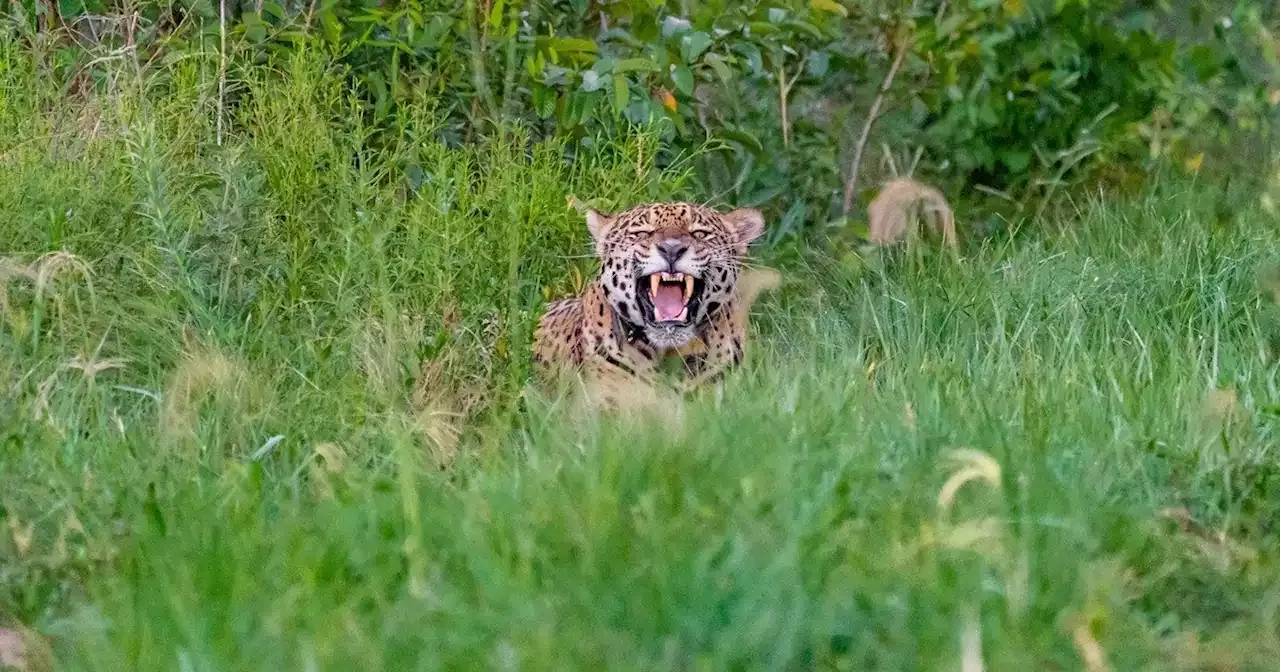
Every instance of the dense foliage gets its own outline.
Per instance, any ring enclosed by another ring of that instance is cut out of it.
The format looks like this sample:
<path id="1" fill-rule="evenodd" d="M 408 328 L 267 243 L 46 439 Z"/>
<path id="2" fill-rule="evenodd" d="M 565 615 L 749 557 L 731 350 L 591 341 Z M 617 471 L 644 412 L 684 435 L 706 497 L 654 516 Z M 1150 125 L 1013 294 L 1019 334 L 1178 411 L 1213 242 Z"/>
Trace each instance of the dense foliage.
<path id="1" fill-rule="evenodd" d="M 320 49 L 339 58 L 373 130 L 402 133 L 405 106 L 428 100 L 439 117 L 435 135 L 454 146 L 522 126 L 535 137 L 564 136 L 569 154 L 640 125 L 661 130 L 661 164 L 692 165 L 703 198 L 766 208 L 778 223 L 774 236 L 858 214 L 867 192 L 894 174 L 915 173 L 970 205 L 969 215 L 991 210 L 1010 222 L 1042 210 L 1063 187 L 1100 178 L 1122 187 L 1167 164 L 1198 173 L 1208 154 L 1235 157 L 1269 137 L 1277 70 L 1270 10 L 1247 3 L 1218 7 L 1118 0 L 977 0 L 916 3 L 821 0 L 557 0 L 428 0 L 424 2 L 191 0 L 174 4 L 65 1 L 51 6 L 40 0 L 15 7 L 16 30 L 51 47 L 47 64 L 69 86 L 108 86 L 122 55 L 136 48 L 143 60 L 192 58 L 226 73 L 212 113 L 227 115 L 228 132 L 237 132 L 234 111 L 247 94 L 245 67 L 303 49 Z M 1267 160 L 1265 153 L 1245 153 L 1256 164 Z"/>

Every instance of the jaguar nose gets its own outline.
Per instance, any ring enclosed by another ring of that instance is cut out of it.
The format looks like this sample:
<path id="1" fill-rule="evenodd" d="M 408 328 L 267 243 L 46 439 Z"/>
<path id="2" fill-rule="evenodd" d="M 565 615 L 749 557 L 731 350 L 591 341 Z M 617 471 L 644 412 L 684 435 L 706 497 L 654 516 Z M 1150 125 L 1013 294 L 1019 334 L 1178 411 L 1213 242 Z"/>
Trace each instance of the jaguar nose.
<path id="1" fill-rule="evenodd" d="M 674 266 L 687 249 L 687 245 L 683 242 L 677 239 L 668 238 L 656 245 L 660 256 L 670 264 Z"/>

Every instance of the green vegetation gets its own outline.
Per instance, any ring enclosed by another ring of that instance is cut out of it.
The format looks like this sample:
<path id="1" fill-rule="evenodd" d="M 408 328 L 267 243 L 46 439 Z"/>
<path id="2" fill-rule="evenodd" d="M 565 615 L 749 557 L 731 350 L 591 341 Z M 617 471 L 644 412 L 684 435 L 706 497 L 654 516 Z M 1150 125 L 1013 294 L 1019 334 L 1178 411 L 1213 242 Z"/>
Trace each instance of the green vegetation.
<path id="1" fill-rule="evenodd" d="M 576 152 L 579 142 L 626 138 L 632 124 L 645 126 L 660 139 L 658 166 L 687 165 L 696 192 L 742 206 L 760 206 L 777 225 L 774 239 L 834 224 L 860 229 L 865 202 L 884 179 L 909 172 L 966 201 L 971 229 L 986 232 L 1015 228 L 1039 217 L 1054 194 L 1106 184 L 1129 188 L 1153 168 L 1170 164 L 1250 180 L 1247 168 L 1269 160 L 1280 76 L 1279 10 L 1269 3 L 1105 0 L 872 0 L 254 0 L 115 1 L 111 0 L 13 0 L 7 8 L 16 33 L 28 39 L 43 71 L 67 91 L 111 90 L 125 60 L 152 66 L 187 61 L 206 87 L 198 102 L 223 133 L 244 133 L 236 114 L 266 65 L 302 52 L 328 54 L 341 69 L 333 74 L 362 116 L 371 147 L 401 143 L 400 131 L 428 106 L 435 122 L 429 136 L 456 148 L 518 128 L 535 139 L 558 138 Z"/>
<path id="2" fill-rule="evenodd" d="M 690 397 L 682 421 L 580 415 L 529 379 L 530 332 L 546 298 L 574 291 L 594 269 L 584 224 L 570 197 L 611 209 L 650 199 L 710 198 L 705 162 L 724 152 L 718 142 L 679 144 L 660 119 L 625 128 L 461 124 L 464 113 L 415 80 L 384 110 L 367 94 L 354 53 L 306 41 L 233 61 L 223 86 L 218 49 L 178 44 L 183 31 L 151 36 L 154 62 L 124 51 L 88 65 L 74 48 L 16 30 L 0 35 L 0 568 L 0 632 L 27 632 L 27 667 L 106 670 L 335 669 L 955 669 L 977 657 L 987 669 L 1272 670 L 1280 663 L 1280 467 L 1275 450 L 1280 423 L 1280 288 L 1270 271 L 1280 232 L 1242 178 L 1229 190 L 1169 170 L 1131 196 L 1063 191 L 1062 206 L 983 239 L 961 225 L 961 255 L 919 247 L 867 251 L 843 228 L 777 235 L 799 198 L 771 195 L 773 233 L 757 257 L 784 272 L 784 286 L 757 304 L 754 349 L 723 386 Z M 340 46 L 345 23 L 316 19 Z M 417 62 L 412 73 L 456 73 Z M 515 117 L 527 108 L 494 98 Z M 1105 163 L 1136 172 L 1139 160 Z"/>

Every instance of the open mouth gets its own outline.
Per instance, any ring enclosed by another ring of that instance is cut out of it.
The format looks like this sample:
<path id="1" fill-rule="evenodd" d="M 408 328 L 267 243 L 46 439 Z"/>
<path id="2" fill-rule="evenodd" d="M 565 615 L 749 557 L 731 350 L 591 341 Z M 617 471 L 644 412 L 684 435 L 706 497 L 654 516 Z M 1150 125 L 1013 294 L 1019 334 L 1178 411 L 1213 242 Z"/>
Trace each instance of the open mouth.
<path id="1" fill-rule="evenodd" d="M 688 322 L 691 304 L 696 298 L 701 283 L 695 276 L 677 272 L 673 273 L 659 272 L 641 279 L 643 284 L 647 279 L 649 304 L 652 309 L 652 319 L 654 323 L 673 322 Z"/>

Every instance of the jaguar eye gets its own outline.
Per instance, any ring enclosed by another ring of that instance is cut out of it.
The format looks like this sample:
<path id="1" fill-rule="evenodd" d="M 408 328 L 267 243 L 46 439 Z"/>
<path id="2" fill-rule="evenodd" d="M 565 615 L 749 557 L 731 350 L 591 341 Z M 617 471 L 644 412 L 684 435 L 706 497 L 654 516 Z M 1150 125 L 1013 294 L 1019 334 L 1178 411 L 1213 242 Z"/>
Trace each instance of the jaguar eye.
<path id="1" fill-rule="evenodd" d="M 706 239 L 709 234 L 705 231 L 701 230 L 691 231 L 691 236 L 696 240 L 702 241 Z"/>

